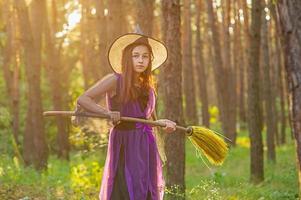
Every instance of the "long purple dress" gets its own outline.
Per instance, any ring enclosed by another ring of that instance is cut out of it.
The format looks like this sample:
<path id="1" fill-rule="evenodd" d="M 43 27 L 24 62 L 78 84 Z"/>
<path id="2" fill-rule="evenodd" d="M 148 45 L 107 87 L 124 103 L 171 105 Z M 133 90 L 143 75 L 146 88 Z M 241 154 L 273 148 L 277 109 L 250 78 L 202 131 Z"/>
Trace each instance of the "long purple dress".
<path id="1" fill-rule="evenodd" d="M 118 199 L 119 194 L 120 193 L 126 193 L 127 195 L 119 198 L 133 200 L 144 200 L 148 199 L 155 200 L 162 200 L 164 192 L 164 182 L 162 170 L 162 165 L 158 151 L 153 131 L 151 126 L 141 123 L 136 123 L 133 128 L 126 130 L 121 130 L 114 127 L 110 129 L 108 148 L 99 197 L 100 200 L 107 200 Z M 118 109 L 122 116 L 136 117 L 149 119 L 155 107 L 155 95 L 153 90 L 150 89 L 147 103 L 143 109 L 137 100 L 129 102 Z M 114 108 L 114 97 L 110 97 L 107 94 L 107 105 L 109 110 L 117 110 Z M 119 95 L 122 81 L 121 82 L 122 77 L 120 74 L 116 74 L 118 81 L 116 95 Z"/>

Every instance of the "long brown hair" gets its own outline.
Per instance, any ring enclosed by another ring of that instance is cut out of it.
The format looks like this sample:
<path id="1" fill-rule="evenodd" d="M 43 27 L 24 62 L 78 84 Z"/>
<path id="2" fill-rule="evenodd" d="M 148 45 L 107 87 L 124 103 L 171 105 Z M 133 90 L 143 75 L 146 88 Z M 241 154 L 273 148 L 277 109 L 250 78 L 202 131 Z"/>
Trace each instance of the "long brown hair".
<path id="1" fill-rule="evenodd" d="M 153 77 L 151 72 L 152 64 L 152 56 L 153 58 L 152 50 L 150 45 L 145 43 L 137 43 L 137 42 L 131 44 L 124 48 L 123 52 L 122 53 L 122 79 L 121 98 L 121 102 L 123 103 L 127 103 L 128 101 L 137 99 L 139 95 L 139 91 L 143 91 L 145 92 L 150 90 L 148 89 L 154 88 L 154 82 Z M 136 47 L 141 45 L 145 46 L 148 48 L 150 55 L 150 59 L 149 64 L 146 70 L 140 74 L 138 78 L 139 84 L 141 84 L 141 90 L 137 90 L 137 89 L 134 85 L 134 73 L 132 57 L 132 52 L 135 47 Z"/>

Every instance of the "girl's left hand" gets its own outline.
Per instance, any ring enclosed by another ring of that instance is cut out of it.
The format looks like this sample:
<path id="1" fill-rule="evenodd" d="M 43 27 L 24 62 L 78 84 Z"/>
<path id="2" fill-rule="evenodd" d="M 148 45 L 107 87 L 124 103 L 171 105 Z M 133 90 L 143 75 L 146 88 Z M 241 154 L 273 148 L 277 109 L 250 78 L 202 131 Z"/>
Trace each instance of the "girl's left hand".
<path id="1" fill-rule="evenodd" d="M 158 119 L 160 120 L 156 120 L 156 122 L 164 123 L 165 125 L 165 127 L 163 127 L 163 130 L 168 133 L 171 133 L 175 131 L 176 129 L 176 123 L 170 120 L 166 119 Z"/>

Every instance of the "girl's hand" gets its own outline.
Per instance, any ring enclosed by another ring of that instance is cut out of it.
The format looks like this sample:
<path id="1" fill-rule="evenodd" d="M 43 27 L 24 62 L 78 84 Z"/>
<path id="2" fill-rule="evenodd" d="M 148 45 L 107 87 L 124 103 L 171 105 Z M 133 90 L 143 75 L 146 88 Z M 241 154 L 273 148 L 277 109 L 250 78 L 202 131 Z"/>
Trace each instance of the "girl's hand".
<path id="1" fill-rule="evenodd" d="M 163 130 L 168 133 L 171 133 L 175 131 L 176 129 L 176 123 L 170 120 L 166 119 L 160 119 L 155 121 L 158 122 L 165 124 L 165 127 L 163 127 Z"/>
<path id="2" fill-rule="evenodd" d="M 115 125 L 120 123 L 120 112 L 116 111 L 108 111 L 108 116 L 109 114 L 111 121 L 112 119 L 113 124 Z"/>

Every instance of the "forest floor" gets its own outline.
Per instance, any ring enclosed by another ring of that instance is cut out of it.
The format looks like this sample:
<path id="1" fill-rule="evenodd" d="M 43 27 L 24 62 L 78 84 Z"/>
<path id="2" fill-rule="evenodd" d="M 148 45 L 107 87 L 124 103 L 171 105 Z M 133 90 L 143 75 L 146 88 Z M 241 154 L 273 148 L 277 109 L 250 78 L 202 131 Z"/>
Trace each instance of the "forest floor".
<path id="1" fill-rule="evenodd" d="M 243 133 L 238 136 L 237 143 L 237 147 L 230 150 L 228 157 L 223 165 L 219 167 L 209 166 L 210 169 L 205 165 L 201 158 L 197 157 L 194 148 L 188 139 L 186 145 L 186 199 L 199 200 L 205 199 L 206 200 L 266 200 L 285 200 L 298 199 L 298 183 L 295 158 L 295 146 L 291 139 L 288 139 L 288 144 L 277 147 L 277 159 L 276 164 L 270 162 L 265 159 L 264 167 L 265 175 L 265 179 L 260 185 L 254 185 L 249 183 L 250 166 L 249 147 L 249 138 Z M 60 160 L 53 156 L 49 158 L 48 170 L 40 173 L 31 168 L 24 168 L 17 160 L 5 155 L 0 155 L 0 199 L 20 199 L 24 200 L 39 199 L 55 199 L 80 200 L 97 199 L 101 180 L 102 171 L 105 159 L 104 152 L 97 151 L 93 152 L 73 152 L 69 162 Z"/>

